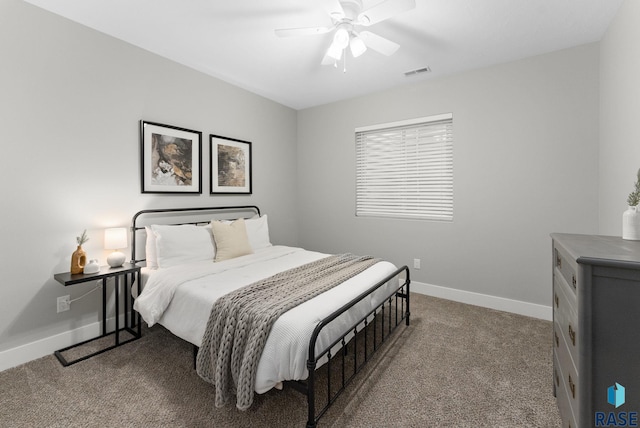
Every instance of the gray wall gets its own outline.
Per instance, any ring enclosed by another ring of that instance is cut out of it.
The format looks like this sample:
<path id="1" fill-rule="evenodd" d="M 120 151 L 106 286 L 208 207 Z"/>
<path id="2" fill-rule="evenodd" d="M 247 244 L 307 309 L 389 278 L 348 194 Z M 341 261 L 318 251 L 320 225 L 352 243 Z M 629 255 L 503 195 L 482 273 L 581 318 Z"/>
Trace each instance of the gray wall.
<path id="1" fill-rule="evenodd" d="M 600 90 L 601 94 L 600 111 L 600 140 L 599 163 L 600 172 L 599 183 L 599 230 L 601 234 L 621 236 L 622 230 L 622 214 L 627 206 L 627 196 L 632 190 L 640 164 L 640 75 L 640 1 L 627 0 L 622 5 L 601 43 L 601 53 L 600 70 L 601 75 Z"/>
<path id="2" fill-rule="evenodd" d="M 54 273 L 67 270 L 76 237 L 86 227 L 91 239 L 85 246 L 90 256 L 104 261 L 108 253 L 101 248 L 104 227 L 128 225 L 131 215 L 142 208 L 257 203 L 269 214 L 273 241 L 329 252 L 373 253 L 405 265 L 421 257 L 422 269 L 412 271 L 415 281 L 550 306 L 549 232 L 621 234 L 620 218 L 640 163 L 640 131 L 636 125 L 640 106 L 640 42 L 640 2 L 626 0 L 602 42 L 368 96 L 297 112 L 16 0 L 0 0 L 0 115 L 3 131 L 2 199 L 0 258 L 0 359 L 20 352 L 20 346 L 35 343 L 99 321 L 97 294 L 73 304 L 70 312 L 55 314 L 55 298 L 67 293 L 77 298 L 91 286 L 62 287 L 52 279 Z M 455 125 L 455 221 L 450 223 L 354 218 L 354 127 L 429 115 L 452 111 Z M 138 122 L 141 118 L 203 131 L 203 196 L 142 195 L 139 189 Z M 212 197 L 208 195 L 208 140 L 209 132 L 254 142 L 254 194 L 250 197 Z"/>
<path id="3" fill-rule="evenodd" d="M 71 305 L 70 312 L 56 314 L 56 297 L 68 294 L 77 297 L 90 289 L 91 284 L 64 288 L 53 280 L 53 273 L 68 271 L 76 237 L 86 228 L 91 240 L 84 246 L 90 258 L 98 258 L 105 264 L 107 252 L 102 249 L 104 227 L 128 226 L 132 215 L 140 209 L 154 207 L 256 204 L 269 214 L 272 237 L 275 242 L 297 245 L 295 209 L 296 145 L 296 111 L 162 58 L 17 0 L 1 0 L 0 8 L 0 113 L 3 160 L 0 187 L 2 193 L 0 260 L 0 352 L 98 322 L 99 292 Z M 203 134 L 203 194 L 198 197 L 140 194 L 138 123 L 140 119 L 200 130 Z M 250 196 L 208 196 L 209 132 L 253 142 L 254 195 Z"/>
<path id="4" fill-rule="evenodd" d="M 599 52 L 597 43 L 583 46 L 346 101 L 304 110 L 298 112 L 298 169 L 305 172 L 299 175 L 298 202 L 300 244 L 305 247 L 328 252 L 347 251 L 376 254 L 397 263 L 411 266 L 414 258 L 422 259 L 422 269 L 411 271 L 414 281 L 542 305 L 550 306 L 550 232 L 596 233 L 598 225 L 598 68 Z M 431 115 L 446 112 L 454 113 L 454 221 L 450 223 L 364 218 L 355 218 L 354 127 Z"/>

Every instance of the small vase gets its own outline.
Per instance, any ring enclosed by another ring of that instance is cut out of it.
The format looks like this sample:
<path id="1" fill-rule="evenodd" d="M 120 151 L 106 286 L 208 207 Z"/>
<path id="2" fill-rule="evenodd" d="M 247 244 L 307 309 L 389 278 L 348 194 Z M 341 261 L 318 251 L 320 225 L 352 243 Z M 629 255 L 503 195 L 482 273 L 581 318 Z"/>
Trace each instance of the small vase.
<path id="1" fill-rule="evenodd" d="M 640 214 L 638 211 L 636 206 L 629 206 L 627 210 L 623 214 L 623 225 L 622 238 L 628 240 L 640 240 Z"/>
<path id="2" fill-rule="evenodd" d="M 79 274 L 83 273 L 84 267 L 86 263 L 86 255 L 84 251 L 79 244 L 77 248 L 72 254 L 71 259 L 71 266 L 70 270 L 71 274 Z"/>

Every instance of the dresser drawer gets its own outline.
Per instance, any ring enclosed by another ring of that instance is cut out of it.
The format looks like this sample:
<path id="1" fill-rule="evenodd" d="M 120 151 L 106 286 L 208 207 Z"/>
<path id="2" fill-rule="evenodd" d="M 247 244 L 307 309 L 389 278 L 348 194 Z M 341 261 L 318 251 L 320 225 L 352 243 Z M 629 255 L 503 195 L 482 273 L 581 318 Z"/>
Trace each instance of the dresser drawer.
<path id="1" fill-rule="evenodd" d="M 570 402 L 568 392 L 560 366 L 556 355 L 554 358 L 554 380 L 553 378 L 556 394 L 556 398 L 558 407 L 562 420 L 562 428 L 578 428 Z"/>
<path id="2" fill-rule="evenodd" d="M 563 309 L 569 307 L 576 311 L 578 307 L 577 300 L 576 290 L 571 283 L 568 282 L 566 277 L 559 268 L 555 267 L 553 271 L 553 277 L 554 299 L 553 304 L 554 310 L 559 309 Z M 565 295 L 564 299 L 558 299 L 562 296 L 555 294 L 561 292 Z M 563 290 L 557 291 L 555 290 L 560 288 Z"/>
<path id="3" fill-rule="evenodd" d="M 558 375 L 559 379 L 555 379 L 557 389 L 559 384 L 564 386 L 559 389 L 563 389 L 566 395 L 568 406 L 571 410 L 570 414 L 572 415 L 573 420 L 577 422 L 577 416 L 579 412 L 578 388 L 580 379 L 578 377 L 577 370 L 570 355 L 567 342 L 566 344 L 564 337 L 559 331 L 560 327 L 558 323 L 554 322 L 554 345 L 555 371 L 554 376 Z M 565 414 L 561 408 L 561 414 Z M 562 395 L 557 394 L 559 398 Z"/>
<path id="4" fill-rule="evenodd" d="M 554 337 L 554 341 L 559 342 L 563 337 L 565 342 L 570 356 L 575 366 L 578 367 L 579 355 L 579 338 L 578 331 L 579 327 L 577 322 L 578 318 L 578 311 L 575 296 L 568 288 L 568 286 L 564 281 L 563 277 L 554 276 L 554 282 L 553 286 L 554 294 L 553 299 L 554 315 L 554 319 L 558 326 L 554 331 L 554 335 L 560 336 L 558 338 Z"/>
<path id="5" fill-rule="evenodd" d="M 577 293 L 579 288 L 577 274 L 577 263 L 567 255 L 562 248 L 556 246 L 554 249 L 554 270 L 559 272 L 569 286 L 573 293 Z"/>

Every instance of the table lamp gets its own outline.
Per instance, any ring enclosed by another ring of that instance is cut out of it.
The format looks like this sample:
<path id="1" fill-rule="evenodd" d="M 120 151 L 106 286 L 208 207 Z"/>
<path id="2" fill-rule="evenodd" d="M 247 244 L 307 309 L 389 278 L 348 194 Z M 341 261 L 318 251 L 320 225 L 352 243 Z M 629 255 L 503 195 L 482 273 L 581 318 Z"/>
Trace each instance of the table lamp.
<path id="1" fill-rule="evenodd" d="M 110 267 L 121 267 L 125 260 L 125 254 L 120 251 L 128 246 L 127 239 L 127 228 L 109 228 L 105 230 L 104 244 L 105 249 L 115 250 L 107 257 L 107 262 Z"/>

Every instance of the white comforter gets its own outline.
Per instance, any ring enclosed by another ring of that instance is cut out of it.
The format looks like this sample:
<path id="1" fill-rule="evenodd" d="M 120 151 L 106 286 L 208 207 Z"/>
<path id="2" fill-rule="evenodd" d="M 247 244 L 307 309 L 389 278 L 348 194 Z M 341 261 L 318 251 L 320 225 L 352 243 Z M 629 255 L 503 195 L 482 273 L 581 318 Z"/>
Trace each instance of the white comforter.
<path id="1" fill-rule="evenodd" d="M 183 339 L 200 346 L 213 303 L 221 296 L 229 292 L 275 274 L 319 259 L 328 255 L 292 247 L 275 246 L 258 250 L 253 254 L 222 262 L 199 262 L 153 271 L 149 277 L 140 296 L 136 299 L 134 307 L 149 325 L 159 323 Z M 394 271 L 396 266 L 388 262 L 380 262 L 342 284 L 284 313 L 273 326 L 258 366 L 255 391 L 262 394 L 277 385 L 282 381 L 306 379 L 308 374 L 306 366 L 309 339 L 313 330 L 319 321 Z M 317 342 L 317 350 L 323 349 L 355 322 L 363 317 L 391 293 L 391 284 L 383 287 L 324 329 Z"/>

